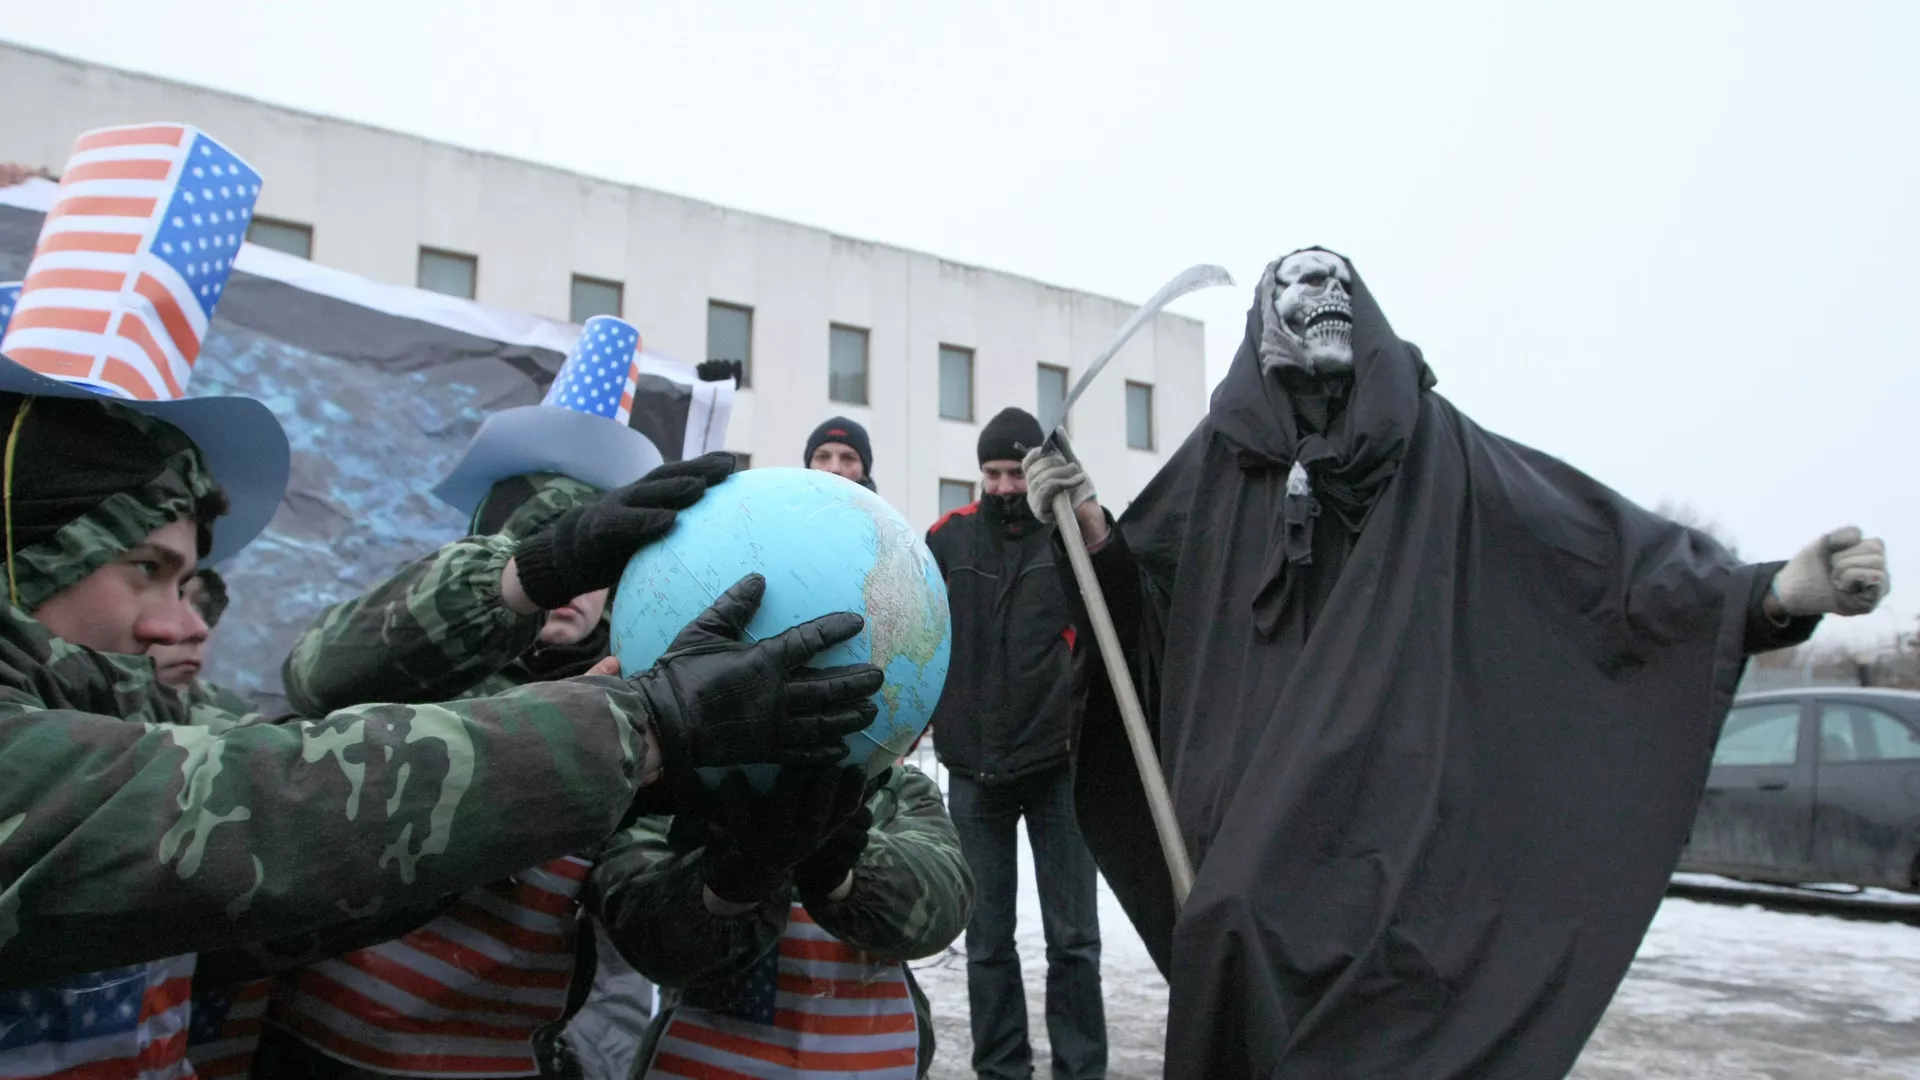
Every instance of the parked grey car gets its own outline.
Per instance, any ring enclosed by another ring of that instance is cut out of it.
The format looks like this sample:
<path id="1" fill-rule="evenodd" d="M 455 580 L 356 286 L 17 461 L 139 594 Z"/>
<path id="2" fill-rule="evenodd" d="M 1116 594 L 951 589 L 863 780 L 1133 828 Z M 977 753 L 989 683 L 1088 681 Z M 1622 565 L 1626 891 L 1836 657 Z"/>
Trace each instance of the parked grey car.
<path id="1" fill-rule="evenodd" d="M 1839 883 L 1920 891 L 1920 692 L 1847 688 L 1809 688 L 1753 694 L 1739 698 L 1730 712 L 1716 749 L 1703 797 L 1680 869 L 1775 883 Z"/>

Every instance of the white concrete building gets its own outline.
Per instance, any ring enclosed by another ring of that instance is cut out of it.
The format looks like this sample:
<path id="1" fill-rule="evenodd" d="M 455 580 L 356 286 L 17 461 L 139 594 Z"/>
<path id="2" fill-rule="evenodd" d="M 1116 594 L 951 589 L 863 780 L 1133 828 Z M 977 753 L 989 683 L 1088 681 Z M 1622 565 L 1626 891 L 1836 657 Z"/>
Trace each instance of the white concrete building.
<path id="1" fill-rule="evenodd" d="M 251 240 L 376 280 L 468 295 L 481 302 L 574 321 L 610 310 L 637 324 L 649 346 L 686 361 L 744 358 L 750 374 L 737 400 L 728 442 L 756 465 L 799 465 L 808 432 L 830 414 L 850 415 L 871 430 L 879 490 L 922 528 L 978 479 L 975 447 L 980 424 L 1009 404 L 1044 415 L 1041 394 L 1059 394 L 1136 306 L 796 224 L 0 43 L 0 161 L 58 171 L 77 135 L 91 128 L 156 120 L 189 122 L 215 135 L 251 162 L 266 179 Z M 1078 451 L 1096 467 L 1104 499 L 1118 508 L 1133 496 L 1204 413 L 1208 396 L 1201 323 L 1165 313 L 1136 336 L 1077 406 L 1070 424 Z"/>

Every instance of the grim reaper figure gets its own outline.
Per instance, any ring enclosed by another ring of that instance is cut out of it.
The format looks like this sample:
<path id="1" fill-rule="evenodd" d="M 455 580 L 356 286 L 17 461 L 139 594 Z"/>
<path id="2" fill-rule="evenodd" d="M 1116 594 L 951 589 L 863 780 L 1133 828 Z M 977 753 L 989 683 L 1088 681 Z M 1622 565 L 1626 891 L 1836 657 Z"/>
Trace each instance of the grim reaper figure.
<path id="1" fill-rule="evenodd" d="M 1743 565 L 1710 538 L 1643 510 L 1565 463 L 1482 429 L 1439 395 L 1419 349 L 1397 337 L 1349 261 L 1307 248 L 1265 269 L 1239 352 L 1200 425 L 1115 525 L 1079 463 L 1044 447 L 1027 458 L 1031 507 L 1048 521 L 1055 494 L 1070 494 L 1140 690 L 1197 880 L 1178 912 L 1099 652 L 1081 648 L 1086 706 L 1076 798 L 1087 842 L 1171 985 L 1165 1073 L 1169 1078 L 1366 1078 L 1534 1080 L 1565 1075 L 1604 1010 L 1652 918 L 1688 832 L 1719 730 L 1747 656 L 1805 641 L 1824 613 L 1867 613 L 1888 589 L 1883 546 L 1849 527 L 1824 534 L 1787 563 Z"/>

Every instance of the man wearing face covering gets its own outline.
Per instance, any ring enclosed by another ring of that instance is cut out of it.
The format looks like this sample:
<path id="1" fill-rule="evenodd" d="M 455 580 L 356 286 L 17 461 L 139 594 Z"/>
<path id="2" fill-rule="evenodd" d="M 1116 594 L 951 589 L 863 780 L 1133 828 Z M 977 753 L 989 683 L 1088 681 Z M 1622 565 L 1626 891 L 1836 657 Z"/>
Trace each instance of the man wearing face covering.
<path id="1" fill-rule="evenodd" d="M 1053 529 L 1037 521 L 1029 508 L 1021 456 L 1042 439 L 1039 421 L 1021 409 L 1007 408 L 985 425 L 978 442 L 983 496 L 979 502 L 952 512 L 935 524 L 926 538 L 950 591 L 953 651 L 948 680 L 931 723 L 938 756 L 951 772 L 948 808 L 979 892 L 966 935 L 974 1072 L 983 1079 L 1026 1078 L 1032 1073 L 1026 1006 L 1015 942 L 1019 820 L 1025 816 L 1040 894 L 1048 960 L 1046 1012 L 1054 1078 L 1081 1080 L 1105 1076 L 1106 1036 L 1099 968 L 1096 868 L 1074 821 L 1071 759 L 1076 718 L 1072 695 L 1072 617 L 1055 563 Z"/>
<path id="2" fill-rule="evenodd" d="M 1689 832 L 1716 738 L 1748 655 L 1806 641 L 1822 615 L 1870 612 L 1888 589 L 1883 546 L 1850 527 L 1823 534 L 1789 562 L 1744 566 L 1712 539 L 1648 512 L 1556 459 L 1481 429 L 1438 394 L 1419 349 L 1397 337 L 1351 264 L 1334 253 L 1308 248 L 1265 269 L 1241 347 L 1204 420 L 1115 525 L 1080 466 L 1054 450 L 1025 458 L 1036 513 L 1069 493 L 1139 688 L 1197 879 L 1178 911 L 1099 653 L 1083 649 L 1085 708 L 1077 793 L 1080 822 L 1102 868 L 1170 983 L 1166 1077 L 1395 1077 L 1535 1080 L 1567 1074 L 1632 959 Z"/>

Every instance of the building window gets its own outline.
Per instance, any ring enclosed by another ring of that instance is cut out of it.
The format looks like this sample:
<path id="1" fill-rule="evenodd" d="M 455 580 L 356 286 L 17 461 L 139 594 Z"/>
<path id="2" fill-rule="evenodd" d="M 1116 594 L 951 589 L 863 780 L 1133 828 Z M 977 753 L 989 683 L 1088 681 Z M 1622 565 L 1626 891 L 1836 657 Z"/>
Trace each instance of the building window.
<path id="1" fill-rule="evenodd" d="M 623 310 L 623 287 L 621 283 L 575 275 L 571 279 L 570 321 L 575 324 L 583 324 L 589 318 L 605 315 L 619 317 Z"/>
<path id="2" fill-rule="evenodd" d="M 753 308 L 715 301 L 710 301 L 708 312 L 707 360 L 736 361 L 740 364 L 739 388 L 751 385 Z"/>
<path id="3" fill-rule="evenodd" d="M 969 422 L 973 420 L 973 377 L 974 355 L 972 350 L 943 344 L 939 349 L 940 400 L 939 407 L 941 418 Z"/>
<path id="4" fill-rule="evenodd" d="M 1128 382 L 1126 386 L 1127 440 L 1129 448 L 1144 450 L 1154 450 L 1152 411 L 1152 385 Z"/>
<path id="5" fill-rule="evenodd" d="M 422 289 L 472 300 L 476 296 L 477 257 L 423 247 L 419 251 L 417 286 Z"/>
<path id="6" fill-rule="evenodd" d="M 974 486 L 971 482 L 941 479 L 939 489 L 939 512 L 942 516 L 969 505 L 974 502 Z"/>
<path id="7" fill-rule="evenodd" d="M 304 259 L 311 259 L 312 231 L 311 226 L 256 216 L 249 225 L 246 238 L 247 242 Z"/>
<path id="8" fill-rule="evenodd" d="M 868 387 L 867 383 L 869 342 L 867 330 L 835 324 L 830 327 L 829 398 L 835 402 L 858 405 L 868 405 Z"/>
<path id="9" fill-rule="evenodd" d="M 1038 367 L 1038 418 L 1043 424 L 1054 415 L 1067 396 L 1069 384 L 1067 368 L 1042 363 Z M 1060 427 L 1065 431 L 1069 427 L 1063 418 Z"/>

